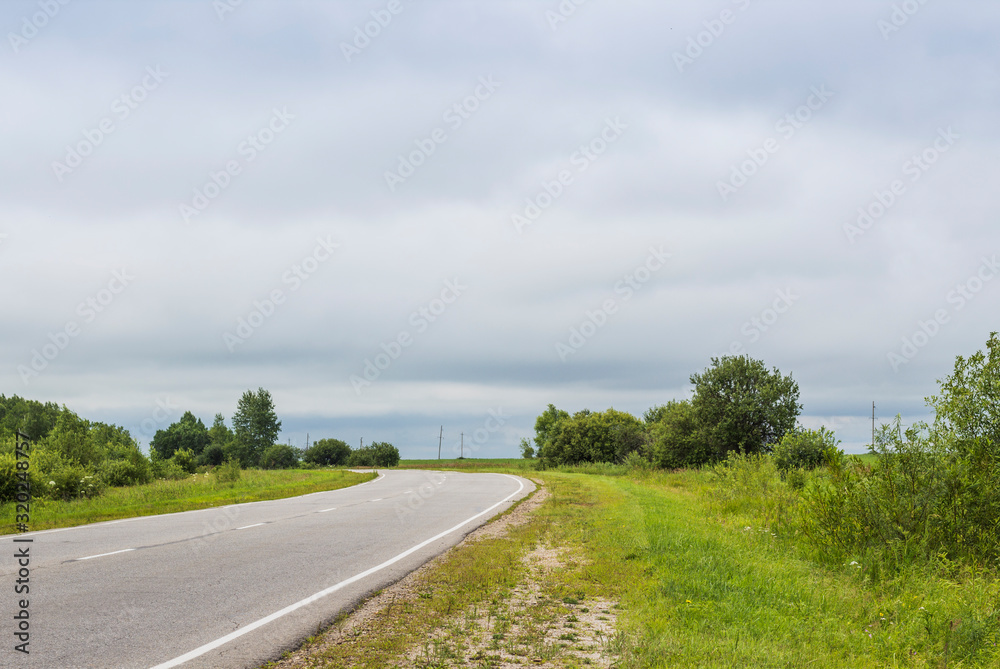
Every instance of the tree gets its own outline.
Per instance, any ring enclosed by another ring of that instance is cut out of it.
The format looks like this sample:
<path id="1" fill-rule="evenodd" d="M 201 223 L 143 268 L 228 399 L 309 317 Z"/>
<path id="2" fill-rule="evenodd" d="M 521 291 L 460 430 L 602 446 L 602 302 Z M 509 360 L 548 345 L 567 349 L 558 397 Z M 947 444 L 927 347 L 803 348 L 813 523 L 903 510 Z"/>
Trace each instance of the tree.
<path id="1" fill-rule="evenodd" d="M 535 454 L 535 450 L 530 439 L 522 438 L 520 442 L 520 447 L 522 458 L 529 459 L 534 458 Z"/>
<path id="2" fill-rule="evenodd" d="M 696 388 L 691 403 L 697 418 L 700 435 L 714 460 L 724 459 L 730 451 L 745 453 L 770 452 L 784 434 L 795 427 L 796 418 L 801 410 L 798 385 L 790 376 L 782 376 L 776 368 L 769 372 L 762 362 L 745 356 L 725 356 L 711 359 L 712 365 L 700 374 L 694 374 L 689 378 Z"/>
<path id="3" fill-rule="evenodd" d="M 244 467 L 259 465 L 264 451 L 275 443 L 280 430 L 281 423 L 277 418 L 271 393 L 260 387 L 256 393 L 249 390 L 243 393 L 233 417 L 232 421 L 240 459 Z"/>
<path id="4" fill-rule="evenodd" d="M 698 423 L 692 403 L 688 400 L 669 402 L 646 412 L 646 422 L 650 424 L 651 448 L 651 460 L 657 467 L 672 469 L 698 466 L 710 461 L 712 457 L 703 440 L 699 438 Z M 648 415 L 655 410 L 655 419 L 651 422 Z"/>
<path id="5" fill-rule="evenodd" d="M 374 465 L 378 467 L 393 467 L 399 464 L 400 458 L 399 450 L 389 442 L 375 442 L 370 445 L 374 455 Z"/>
<path id="6" fill-rule="evenodd" d="M 645 429 L 642 423 L 632 415 L 612 409 L 603 412 L 595 413 L 585 409 L 568 418 L 559 419 L 546 436 L 545 445 L 540 448 L 540 456 L 546 463 L 571 465 L 586 462 L 599 462 L 616 463 L 622 461 L 632 452 L 645 450 Z"/>
<path id="7" fill-rule="evenodd" d="M 261 467 L 265 469 L 287 469 L 294 468 L 298 463 L 298 450 L 289 445 L 277 443 L 267 447 L 262 454 L 260 460 Z"/>
<path id="8" fill-rule="evenodd" d="M 341 466 L 347 463 L 351 450 L 348 444 L 341 440 L 337 439 L 319 439 L 310 448 L 305 451 L 303 459 L 305 462 L 323 466 Z"/>
<path id="9" fill-rule="evenodd" d="M 150 443 L 150 448 L 155 451 L 164 459 L 169 459 L 177 450 L 189 450 L 196 456 L 200 455 L 205 448 L 211 441 L 211 437 L 203 422 L 187 410 L 178 421 L 166 428 L 157 431 Z"/>
<path id="10" fill-rule="evenodd" d="M 946 435 L 951 449 L 963 455 L 975 455 L 977 460 L 1000 456 L 1000 340 L 995 332 L 991 332 L 986 353 L 979 351 L 969 357 L 957 356 L 952 374 L 942 381 L 938 380 L 940 390 L 938 395 L 926 398 L 927 403 L 935 409 L 935 433 L 940 436 Z"/>
<path id="11" fill-rule="evenodd" d="M 538 416 L 535 423 L 535 446 L 540 454 L 553 435 L 559 422 L 570 418 L 569 413 L 565 411 L 556 409 L 554 405 L 550 403 L 545 412 Z"/>

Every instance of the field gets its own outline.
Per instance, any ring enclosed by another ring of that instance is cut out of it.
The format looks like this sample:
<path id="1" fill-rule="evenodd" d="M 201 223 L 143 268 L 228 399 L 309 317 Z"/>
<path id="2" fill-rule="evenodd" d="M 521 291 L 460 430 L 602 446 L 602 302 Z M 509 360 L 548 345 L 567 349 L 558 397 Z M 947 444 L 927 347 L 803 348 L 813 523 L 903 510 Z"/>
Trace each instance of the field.
<path id="1" fill-rule="evenodd" d="M 211 474 L 194 475 L 180 480 L 162 480 L 143 485 L 107 489 L 100 496 L 69 501 L 36 500 L 31 503 L 30 530 L 40 530 L 73 526 L 96 522 L 199 509 L 232 504 L 290 497 L 355 485 L 374 478 L 375 474 L 361 474 L 336 470 L 244 470 L 238 480 L 230 482 L 220 482 Z M 0 533 L 14 533 L 14 503 L 0 505 Z"/>
<path id="2" fill-rule="evenodd" d="M 831 566 L 817 560 L 797 529 L 795 495 L 778 479 L 723 480 L 708 470 L 671 473 L 627 470 L 613 465 L 590 468 L 597 474 L 570 470 L 526 471 L 523 462 L 467 460 L 412 463 L 423 467 L 502 471 L 524 475 L 541 482 L 550 497 L 508 534 L 461 545 L 421 576 L 410 597 L 393 595 L 391 604 L 365 623 L 364 634 L 344 635 L 346 620 L 325 636 L 314 638 L 288 666 L 357 667 L 412 666 L 420 667 L 581 666 L 655 667 L 998 667 L 1000 587 L 990 571 L 974 569 L 915 568 L 886 579 L 873 580 L 864 566 L 852 561 Z M 593 620 L 610 622 L 612 631 L 592 632 Z M 550 559 L 550 568 L 541 572 L 536 569 L 539 555 Z"/>

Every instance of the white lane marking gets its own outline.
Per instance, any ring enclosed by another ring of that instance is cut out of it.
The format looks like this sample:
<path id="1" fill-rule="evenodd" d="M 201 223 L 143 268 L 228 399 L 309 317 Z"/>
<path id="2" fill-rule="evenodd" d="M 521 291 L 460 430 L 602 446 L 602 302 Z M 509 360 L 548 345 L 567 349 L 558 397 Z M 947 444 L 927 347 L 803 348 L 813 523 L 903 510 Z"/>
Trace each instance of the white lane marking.
<path id="1" fill-rule="evenodd" d="M 133 548 L 128 548 L 130 549 L 125 549 L 102 554 L 79 558 L 73 561 L 82 561 L 97 558 L 128 552 L 137 550 Z"/>
<path id="2" fill-rule="evenodd" d="M 155 666 L 151 669 L 171 669 L 207 653 L 250 632 L 316 601 L 345 587 L 394 564 L 434 542 L 456 531 L 470 522 L 492 511 L 520 493 L 525 487 L 523 482 L 509 475 L 502 475 L 518 482 L 519 488 L 501 501 L 454 526 L 414 546 L 384 562 L 304 599 L 218 639 L 193 650 L 174 659 Z"/>
<path id="3" fill-rule="evenodd" d="M 372 502 L 382 501 L 385 498 L 376 498 L 378 499 L 369 500 Z"/>
<path id="4" fill-rule="evenodd" d="M 262 522 L 263 523 L 258 523 L 250 525 L 237 528 L 235 529 L 240 530 L 241 530 L 259 526 L 266 524 Z"/>
<path id="5" fill-rule="evenodd" d="M 336 507 L 333 507 L 331 508 L 318 511 L 318 513 L 322 513 L 331 511 L 336 509 Z"/>

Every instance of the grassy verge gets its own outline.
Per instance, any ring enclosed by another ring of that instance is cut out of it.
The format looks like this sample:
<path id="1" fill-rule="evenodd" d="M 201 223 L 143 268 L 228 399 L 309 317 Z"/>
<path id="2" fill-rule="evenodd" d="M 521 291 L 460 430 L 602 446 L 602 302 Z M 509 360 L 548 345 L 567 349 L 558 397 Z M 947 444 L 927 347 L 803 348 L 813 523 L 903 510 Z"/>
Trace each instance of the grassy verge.
<path id="1" fill-rule="evenodd" d="M 39 530 L 73 526 L 103 521 L 200 509 L 230 504 L 276 499 L 347 487 L 376 478 L 374 473 L 362 474 L 337 470 L 244 470 L 238 480 L 231 482 L 219 482 L 210 474 L 195 475 L 181 480 L 162 480 L 143 485 L 108 489 L 98 497 L 70 501 L 34 500 L 31 505 L 30 530 Z M 0 533 L 14 533 L 15 505 L 10 503 L 0 506 Z"/>
<path id="2" fill-rule="evenodd" d="M 569 627 L 552 642 L 551 629 L 560 606 L 598 601 L 617 602 L 617 636 L 607 638 L 601 650 L 607 664 L 622 667 L 1000 667 L 1000 585 L 990 572 L 967 570 L 945 576 L 925 570 L 903 573 L 890 580 L 872 582 L 858 564 L 825 566 L 813 561 L 790 522 L 773 513 L 776 507 L 721 493 L 718 482 L 708 472 L 654 473 L 608 476 L 544 470 L 531 475 L 543 482 L 552 495 L 528 522 L 505 537 L 481 541 L 453 550 L 421 579 L 416 595 L 387 607 L 358 635 L 330 646 L 315 640 L 315 651 L 301 667 L 500 666 L 502 649 L 524 666 L 583 666 L 592 662 L 564 652 L 573 648 L 575 635 Z M 517 613 L 508 605 L 532 578 L 525 557 L 540 547 L 556 548 L 569 558 L 563 566 L 546 574 L 539 597 Z M 495 645 L 485 651 L 466 642 L 481 626 L 489 624 Z M 509 621 L 518 618 L 538 623 L 518 627 L 518 639 L 509 638 Z"/>

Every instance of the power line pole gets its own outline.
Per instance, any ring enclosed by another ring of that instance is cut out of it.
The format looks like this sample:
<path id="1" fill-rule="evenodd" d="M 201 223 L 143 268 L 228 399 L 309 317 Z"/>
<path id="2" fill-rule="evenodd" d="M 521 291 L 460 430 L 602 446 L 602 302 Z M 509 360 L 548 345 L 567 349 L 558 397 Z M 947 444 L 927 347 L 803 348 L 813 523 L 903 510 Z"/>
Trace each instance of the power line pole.
<path id="1" fill-rule="evenodd" d="M 872 449 L 875 445 L 875 403 L 873 400 L 872 407 Z"/>
<path id="2" fill-rule="evenodd" d="M 441 445 L 443 437 L 443 425 L 442 425 L 440 430 L 439 439 L 439 447 L 438 458 L 440 461 L 441 457 Z"/>
<path id="3" fill-rule="evenodd" d="M 461 435 L 461 458 L 465 459 L 464 458 L 464 432 L 462 432 Z"/>

